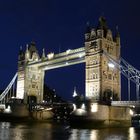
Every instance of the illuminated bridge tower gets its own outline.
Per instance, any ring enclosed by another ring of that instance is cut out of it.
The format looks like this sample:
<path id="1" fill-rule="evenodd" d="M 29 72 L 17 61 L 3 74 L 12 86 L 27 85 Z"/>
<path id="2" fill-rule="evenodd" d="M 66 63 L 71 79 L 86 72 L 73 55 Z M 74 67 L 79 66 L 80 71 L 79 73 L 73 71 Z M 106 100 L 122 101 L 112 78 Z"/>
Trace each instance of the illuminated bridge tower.
<path id="1" fill-rule="evenodd" d="M 34 42 L 33 42 L 28 46 L 27 47 L 25 52 L 21 49 L 19 54 L 18 63 L 18 71 L 17 88 L 16 97 L 20 99 L 23 99 L 24 103 L 35 102 L 39 103 L 40 102 L 43 100 L 43 95 L 44 77 L 44 71 L 35 65 L 35 66 L 28 67 L 29 63 L 36 63 L 40 58 L 40 57 L 37 50 Z M 44 56 L 45 58 L 45 55 L 43 51 L 42 60 Z"/>
<path id="2" fill-rule="evenodd" d="M 107 26 L 106 21 L 104 17 L 100 17 L 99 19 L 99 23 L 97 27 L 91 29 L 88 24 L 87 30 L 85 34 L 85 48 L 86 54 L 85 58 L 86 64 L 86 82 L 85 80 L 86 86 L 86 96 L 87 98 L 99 101 L 100 100 L 116 100 L 120 99 L 121 94 L 120 91 L 121 86 L 120 79 L 120 73 L 113 63 L 110 63 L 107 58 L 103 53 L 103 50 L 109 55 L 117 61 L 119 61 L 120 55 L 120 37 L 118 32 L 117 31 L 115 37 L 113 37 L 112 32 Z"/>

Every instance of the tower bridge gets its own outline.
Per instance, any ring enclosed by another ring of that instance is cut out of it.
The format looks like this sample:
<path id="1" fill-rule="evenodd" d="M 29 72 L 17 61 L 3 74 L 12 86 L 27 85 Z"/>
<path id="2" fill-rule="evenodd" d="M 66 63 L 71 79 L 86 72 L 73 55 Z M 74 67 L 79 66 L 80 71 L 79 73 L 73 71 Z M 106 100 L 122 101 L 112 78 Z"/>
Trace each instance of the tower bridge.
<path id="1" fill-rule="evenodd" d="M 23 100 L 23 102 L 27 104 L 31 101 L 38 103 L 43 102 L 43 90 L 45 71 L 58 68 L 81 63 L 85 63 L 85 71 L 86 75 L 85 82 L 85 97 L 92 100 L 97 101 L 119 100 L 121 100 L 121 73 L 128 79 L 128 95 L 130 101 L 130 81 L 134 82 L 136 85 L 137 100 L 139 100 L 139 86 L 140 72 L 131 65 L 121 58 L 120 47 L 120 36 L 118 30 L 114 33 L 109 28 L 104 17 L 100 17 L 98 26 L 94 28 L 87 26 L 87 29 L 85 33 L 85 46 L 77 49 L 70 50 L 70 49 L 64 52 L 58 54 L 50 53 L 46 55 L 44 48 L 41 57 L 38 52 L 38 51 L 34 42 L 27 45 L 26 50 L 20 49 L 18 59 L 18 71 L 14 78 L 4 92 L 0 96 L 0 101 L 2 101 L 8 96 L 9 98 L 8 92 L 14 83 L 15 82 L 15 78 L 17 75 L 16 98 Z M 117 101 L 113 103 L 116 105 Z M 129 102 L 126 103 L 129 104 Z"/>

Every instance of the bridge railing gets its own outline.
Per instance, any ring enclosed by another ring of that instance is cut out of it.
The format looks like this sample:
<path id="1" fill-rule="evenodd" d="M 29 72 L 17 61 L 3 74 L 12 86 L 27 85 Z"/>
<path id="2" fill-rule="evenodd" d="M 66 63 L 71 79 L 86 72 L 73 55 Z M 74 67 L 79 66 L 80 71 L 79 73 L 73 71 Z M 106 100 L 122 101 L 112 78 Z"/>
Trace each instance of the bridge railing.
<path id="1" fill-rule="evenodd" d="M 68 50 L 64 52 L 57 54 L 54 55 L 54 58 L 65 56 L 71 54 L 83 51 L 85 51 L 85 48 L 83 47 L 80 48 L 71 50 L 71 49 Z"/>
<path id="2" fill-rule="evenodd" d="M 113 106 L 140 106 L 140 101 L 112 101 L 111 104 Z"/>

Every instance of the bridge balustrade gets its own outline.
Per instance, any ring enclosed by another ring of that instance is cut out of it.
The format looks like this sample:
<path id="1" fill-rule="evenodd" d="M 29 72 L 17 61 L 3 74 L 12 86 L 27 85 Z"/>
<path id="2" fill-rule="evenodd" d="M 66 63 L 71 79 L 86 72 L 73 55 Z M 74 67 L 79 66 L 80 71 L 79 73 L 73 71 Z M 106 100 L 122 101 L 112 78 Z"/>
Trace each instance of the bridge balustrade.
<path id="1" fill-rule="evenodd" d="M 113 106 L 140 106 L 140 101 L 112 101 L 111 104 Z"/>

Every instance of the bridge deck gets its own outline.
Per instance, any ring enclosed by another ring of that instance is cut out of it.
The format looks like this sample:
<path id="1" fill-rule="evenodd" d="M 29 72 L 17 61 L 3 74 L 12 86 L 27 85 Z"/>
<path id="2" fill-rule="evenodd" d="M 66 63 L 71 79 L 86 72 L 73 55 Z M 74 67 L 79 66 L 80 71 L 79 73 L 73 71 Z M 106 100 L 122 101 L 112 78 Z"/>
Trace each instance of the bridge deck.
<path id="1" fill-rule="evenodd" d="M 48 57 L 43 60 L 39 60 L 35 62 L 30 62 L 28 63 L 28 67 L 33 66 L 37 66 L 42 69 L 45 70 L 54 69 L 56 68 L 63 67 L 67 66 L 81 63 L 85 62 L 85 48 L 83 47 L 81 48 L 72 50 L 68 50 L 65 52 L 58 54 L 53 55 L 52 58 L 48 59 L 50 58 Z"/>
<path id="2" fill-rule="evenodd" d="M 139 106 L 140 108 L 140 101 L 112 101 L 111 104 L 113 106 L 126 106 L 130 107 L 137 106 L 138 107 Z"/>

